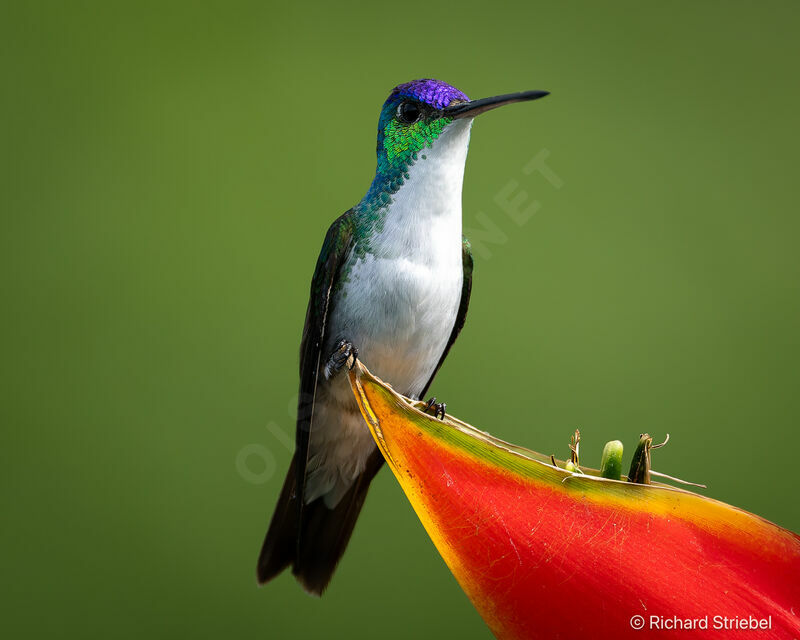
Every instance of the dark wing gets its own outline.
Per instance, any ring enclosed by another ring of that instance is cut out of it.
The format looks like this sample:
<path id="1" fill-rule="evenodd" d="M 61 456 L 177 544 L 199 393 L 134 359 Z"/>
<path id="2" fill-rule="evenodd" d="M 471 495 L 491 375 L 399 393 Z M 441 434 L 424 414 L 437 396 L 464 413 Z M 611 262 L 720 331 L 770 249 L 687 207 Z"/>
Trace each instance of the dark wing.
<path id="1" fill-rule="evenodd" d="M 332 295 L 343 264 L 353 245 L 353 225 L 351 212 L 347 212 L 333 223 L 327 233 L 312 280 L 310 296 L 300 351 L 300 374 L 301 378 L 296 437 L 296 450 L 263 543 L 257 566 L 257 574 L 260 585 L 267 582 L 291 565 L 295 574 L 309 591 L 319 594 L 327 584 L 348 539 L 371 478 L 380 465 L 370 467 L 366 482 L 357 482 L 348 502 L 342 501 L 337 511 L 325 510 L 323 501 L 315 501 L 314 505 L 304 505 L 305 476 L 316 389 L 325 338 L 327 322 L 331 312 Z M 303 537 L 313 539 L 308 548 L 302 546 Z M 327 535 L 325 527 L 333 529 L 335 534 Z M 348 527 L 343 538 L 339 533 L 343 527 Z M 328 519 L 328 513 L 336 517 Z"/>
<path id="2" fill-rule="evenodd" d="M 322 359 L 327 355 L 321 352 L 325 343 L 327 322 L 331 312 L 332 293 L 340 271 L 353 245 L 353 215 L 351 210 L 338 218 L 331 226 L 326 235 L 311 284 L 310 297 L 300 349 L 300 384 L 296 436 L 296 476 L 298 480 L 298 489 L 301 499 L 297 502 L 302 510 L 309 441 L 311 430 L 317 384 Z"/>
<path id="3" fill-rule="evenodd" d="M 424 399 L 435 377 L 447 356 L 452 346 L 461 332 L 465 322 L 470 300 L 472 284 L 473 262 L 470 242 L 465 238 L 463 238 L 462 246 L 463 266 L 463 277 L 462 292 L 457 317 L 447 344 L 437 365 L 430 379 L 420 395 L 420 398 Z"/>

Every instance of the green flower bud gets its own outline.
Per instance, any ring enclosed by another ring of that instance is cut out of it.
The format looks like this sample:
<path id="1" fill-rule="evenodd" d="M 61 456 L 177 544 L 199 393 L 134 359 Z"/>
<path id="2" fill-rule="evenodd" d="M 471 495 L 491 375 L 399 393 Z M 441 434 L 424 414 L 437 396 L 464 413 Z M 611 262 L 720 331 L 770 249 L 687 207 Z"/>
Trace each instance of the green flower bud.
<path id="1" fill-rule="evenodd" d="M 606 442 L 602 453 L 600 473 L 603 478 L 617 480 L 621 479 L 622 460 L 623 450 L 623 446 L 622 442 L 618 440 Z"/>

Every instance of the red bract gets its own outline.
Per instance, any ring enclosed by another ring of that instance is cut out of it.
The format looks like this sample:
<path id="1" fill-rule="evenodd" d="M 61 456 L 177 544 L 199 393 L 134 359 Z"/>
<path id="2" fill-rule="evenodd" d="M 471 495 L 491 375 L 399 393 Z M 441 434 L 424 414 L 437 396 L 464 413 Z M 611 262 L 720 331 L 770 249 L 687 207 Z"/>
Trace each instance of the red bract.
<path id="1" fill-rule="evenodd" d="M 495 635 L 502 639 L 561 638 L 595 640 L 655 635 L 665 638 L 800 638 L 800 537 L 750 513 L 703 496 L 662 484 L 642 485 L 567 472 L 540 454 L 502 442 L 449 416 L 442 422 L 427 415 L 359 365 L 350 372 L 351 384 L 363 414 L 381 450 L 442 557 Z"/>

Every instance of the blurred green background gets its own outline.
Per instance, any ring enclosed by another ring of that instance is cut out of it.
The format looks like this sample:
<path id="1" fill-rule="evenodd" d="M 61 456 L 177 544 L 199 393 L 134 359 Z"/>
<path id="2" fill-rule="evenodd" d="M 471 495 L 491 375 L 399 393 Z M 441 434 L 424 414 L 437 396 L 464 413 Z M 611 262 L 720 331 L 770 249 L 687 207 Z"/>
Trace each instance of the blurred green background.
<path id="1" fill-rule="evenodd" d="M 0 12 L 3 81 L 0 266 L 2 270 L 3 575 L 2 618 L 18 636 L 334 638 L 488 638 L 489 633 L 454 581 L 388 471 L 377 477 L 348 551 L 326 596 L 309 599 L 287 574 L 259 591 L 253 578 L 256 556 L 291 454 L 298 346 L 313 265 L 328 224 L 362 197 L 373 175 L 377 112 L 392 85 L 417 77 L 440 77 L 476 97 L 532 88 L 552 91 L 547 100 L 510 107 L 479 118 L 474 129 L 464 191 L 465 227 L 477 246 L 474 291 L 467 327 L 433 388 L 454 414 L 496 435 L 547 453 L 566 454 L 570 432 L 582 428 L 584 463 L 597 466 L 603 442 L 622 437 L 630 452 L 641 430 L 673 441 L 655 456 L 656 469 L 709 485 L 708 494 L 800 531 L 795 458 L 798 447 L 800 322 L 797 198 L 800 6 L 794 2 L 496 2 L 420 3 L 134 2 L 4 3 Z M 537 213 L 519 226 L 497 202 L 505 187 L 540 203 Z M 544 149 L 556 181 L 522 171 Z"/>

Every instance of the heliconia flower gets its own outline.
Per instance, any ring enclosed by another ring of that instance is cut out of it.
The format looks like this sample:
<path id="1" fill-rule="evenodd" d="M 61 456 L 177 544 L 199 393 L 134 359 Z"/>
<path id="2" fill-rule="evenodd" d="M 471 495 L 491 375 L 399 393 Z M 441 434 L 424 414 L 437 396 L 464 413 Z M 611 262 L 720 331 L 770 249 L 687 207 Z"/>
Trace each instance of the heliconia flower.
<path id="1" fill-rule="evenodd" d="M 654 636 L 666 638 L 800 638 L 800 537 L 751 513 L 703 496 L 663 484 L 641 484 L 601 478 L 596 471 L 581 467 L 582 473 L 572 473 L 553 465 L 550 458 L 499 440 L 449 416 L 441 421 L 420 411 L 422 404 L 403 398 L 357 363 L 350 373 L 351 386 L 375 440 L 445 562 L 497 639 L 574 639 L 597 640 Z"/>

